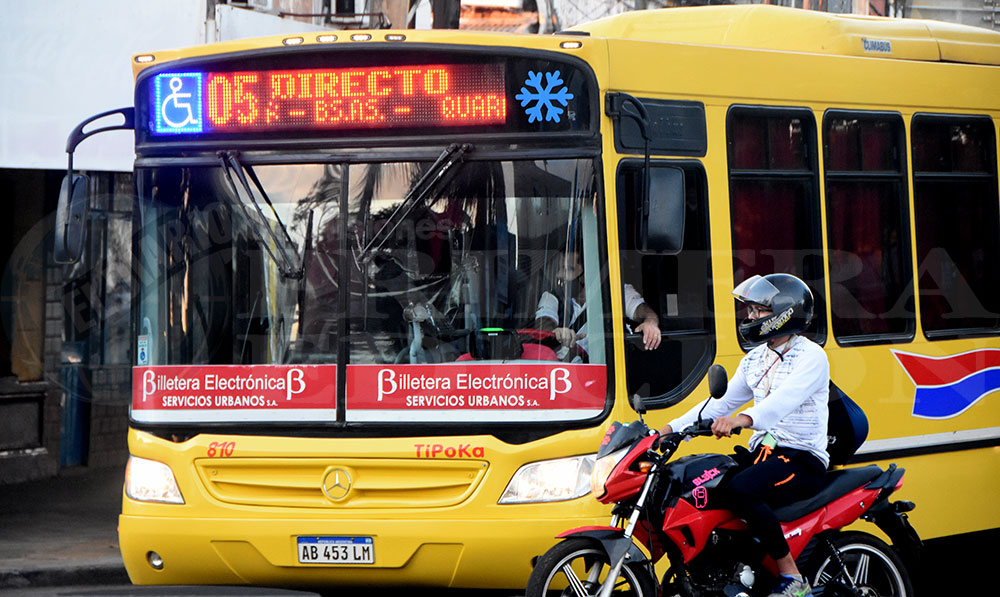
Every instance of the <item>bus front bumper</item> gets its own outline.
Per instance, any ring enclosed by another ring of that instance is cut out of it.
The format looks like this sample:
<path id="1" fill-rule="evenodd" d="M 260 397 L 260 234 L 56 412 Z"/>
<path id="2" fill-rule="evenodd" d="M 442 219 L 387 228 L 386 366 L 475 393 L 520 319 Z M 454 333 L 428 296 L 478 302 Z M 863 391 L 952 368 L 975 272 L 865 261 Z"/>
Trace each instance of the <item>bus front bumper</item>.
<path id="1" fill-rule="evenodd" d="M 557 542 L 556 535 L 570 527 L 606 523 L 608 518 L 467 520 L 362 520 L 340 521 L 297 519 L 185 519 L 122 515 L 119 520 L 119 541 L 124 562 L 132 583 L 139 585 L 170 584 L 241 584 L 308 588 L 326 586 L 423 586 L 476 588 L 517 589 L 525 587 L 535 558 Z M 372 537 L 373 564 L 322 564 L 298 562 L 298 536 Z"/>

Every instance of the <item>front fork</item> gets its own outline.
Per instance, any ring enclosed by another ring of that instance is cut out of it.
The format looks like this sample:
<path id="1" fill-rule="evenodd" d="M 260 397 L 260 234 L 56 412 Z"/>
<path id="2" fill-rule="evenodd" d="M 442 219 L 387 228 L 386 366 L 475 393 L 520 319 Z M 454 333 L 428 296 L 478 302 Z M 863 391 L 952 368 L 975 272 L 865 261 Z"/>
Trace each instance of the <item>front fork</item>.
<path id="1" fill-rule="evenodd" d="M 623 533 L 622 541 L 615 546 L 615 552 L 608 551 L 611 568 L 596 597 L 610 597 L 630 549 L 634 547 L 632 539 L 635 528 L 644 509 L 646 500 L 657 475 L 658 465 L 654 463 L 648 473 L 641 492 L 633 508 Z M 613 525 L 617 526 L 618 516 L 613 517 Z"/>
<path id="2" fill-rule="evenodd" d="M 601 570 L 600 566 L 593 566 L 589 572 L 587 581 L 589 586 L 597 586 Z M 620 516 L 617 514 L 613 514 L 610 524 L 610 527 L 617 528 L 620 522 Z M 611 542 L 602 543 L 606 551 L 610 554 L 611 550 L 615 548 Z M 631 537 L 623 535 L 619 540 L 628 540 L 632 548 L 634 545 L 631 541 Z"/>
<path id="3" fill-rule="evenodd" d="M 614 583 L 626 561 L 640 563 L 647 562 L 648 558 L 633 541 L 631 533 L 617 527 L 621 520 L 618 515 L 614 515 L 608 527 L 586 527 L 569 530 L 558 536 L 563 539 L 574 537 L 586 538 L 594 541 L 599 544 L 608 555 L 611 571 L 604 584 L 600 585 L 597 595 L 601 595 L 606 586 L 614 587 Z M 599 579 L 603 566 L 593 566 L 588 573 L 586 587 L 598 587 Z M 655 574 L 652 580 L 655 584 Z M 614 576 L 609 575 L 614 572 Z"/>

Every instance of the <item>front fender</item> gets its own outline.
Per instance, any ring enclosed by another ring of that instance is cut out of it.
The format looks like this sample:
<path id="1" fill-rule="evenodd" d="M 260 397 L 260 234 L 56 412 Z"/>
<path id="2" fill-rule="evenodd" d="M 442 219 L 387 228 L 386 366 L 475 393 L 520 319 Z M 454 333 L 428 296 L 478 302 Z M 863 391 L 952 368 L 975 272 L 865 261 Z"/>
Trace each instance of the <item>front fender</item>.
<path id="1" fill-rule="evenodd" d="M 558 538 L 584 537 L 598 542 L 608 554 L 610 562 L 617 562 L 625 553 L 626 557 L 625 564 L 648 562 L 648 558 L 630 539 L 625 537 L 623 529 L 616 527 L 589 526 L 571 529 L 560 534 Z"/>

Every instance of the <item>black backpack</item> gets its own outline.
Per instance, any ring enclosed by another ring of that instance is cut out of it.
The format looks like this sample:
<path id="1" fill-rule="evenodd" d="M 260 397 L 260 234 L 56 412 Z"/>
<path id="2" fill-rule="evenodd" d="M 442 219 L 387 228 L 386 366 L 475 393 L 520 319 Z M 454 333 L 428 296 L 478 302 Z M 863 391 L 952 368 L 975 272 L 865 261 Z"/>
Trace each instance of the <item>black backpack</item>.
<path id="1" fill-rule="evenodd" d="M 868 434 L 869 426 L 867 417 L 861 407 L 836 386 L 831 380 L 829 388 L 828 450 L 831 465 L 844 465 L 852 457 L 865 440 Z"/>

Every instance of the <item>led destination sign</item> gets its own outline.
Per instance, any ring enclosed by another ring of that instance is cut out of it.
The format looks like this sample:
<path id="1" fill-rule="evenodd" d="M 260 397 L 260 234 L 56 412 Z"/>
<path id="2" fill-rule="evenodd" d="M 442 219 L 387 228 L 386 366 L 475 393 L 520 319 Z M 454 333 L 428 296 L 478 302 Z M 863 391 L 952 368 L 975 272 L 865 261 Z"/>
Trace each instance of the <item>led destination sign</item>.
<path id="1" fill-rule="evenodd" d="M 355 68 L 262 70 L 244 70 L 233 72 L 169 72 L 156 75 L 150 81 L 150 132 L 155 135 L 390 128 L 460 127 L 474 125 L 504 125 L 508 112 L 504 66 L 499 64 L 435 64 Z"/>

